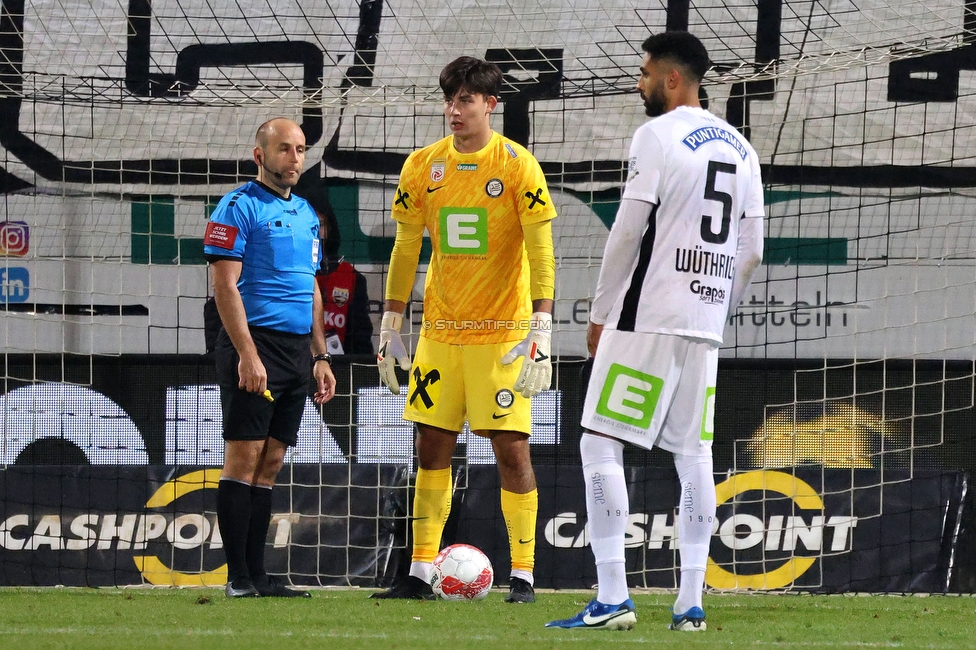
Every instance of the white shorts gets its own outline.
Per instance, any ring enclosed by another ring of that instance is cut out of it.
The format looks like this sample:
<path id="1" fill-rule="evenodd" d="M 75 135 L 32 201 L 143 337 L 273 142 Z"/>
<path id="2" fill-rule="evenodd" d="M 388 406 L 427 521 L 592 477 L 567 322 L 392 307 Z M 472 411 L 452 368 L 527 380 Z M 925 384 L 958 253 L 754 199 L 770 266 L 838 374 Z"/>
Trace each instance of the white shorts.
<path id="1" fill-rule="evenodd" d="M 656 446 L 671 452 L 692 456 L 710 456 L 714 430 L 714 405 L 719 345 L 714 341 L 653 333 L 627 332 L 607 329 L 602 332 L 589 381 L 582 417 L 582 427 L 649 449 Z"/>

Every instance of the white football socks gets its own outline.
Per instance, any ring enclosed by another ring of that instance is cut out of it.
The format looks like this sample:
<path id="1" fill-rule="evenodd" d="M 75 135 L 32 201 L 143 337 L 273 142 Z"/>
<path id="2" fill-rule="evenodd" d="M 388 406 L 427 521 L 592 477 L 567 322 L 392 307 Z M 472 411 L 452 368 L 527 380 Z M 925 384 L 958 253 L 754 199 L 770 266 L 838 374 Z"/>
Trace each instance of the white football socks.
<path id="1" fill-rule="evenodd" d="M 580 441 L 580 450 L 584 477 L 590 546 L 595 557 L 598 581 L 597 600 L 602 603 L 615 605 L 624 602 L 629 596 L 625 572 L 624 538 L 629 515 L 629 500 L 623 467 L 623 445 L 620 441 L 602 436 L 584 433 Z"/>
<path id="2" fill-rule="evenodd" d="M 675 614 L 683 614 L 693 607 L 701 607 L 709 548 L 716 514 L 716 497 L 712 456 L 689 456 L 674 454 L 674 461 L 679 480 L 680 490 L 677 512 L 677 530 L 679 541 L 680 573 L 679 592 L 673 608 Z"/>

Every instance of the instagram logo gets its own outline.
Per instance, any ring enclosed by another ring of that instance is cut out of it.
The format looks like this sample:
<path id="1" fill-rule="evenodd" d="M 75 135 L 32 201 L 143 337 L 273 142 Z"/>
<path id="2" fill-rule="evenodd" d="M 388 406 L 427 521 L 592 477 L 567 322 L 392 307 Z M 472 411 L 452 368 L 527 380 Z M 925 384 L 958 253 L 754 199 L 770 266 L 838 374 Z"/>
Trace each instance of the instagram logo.
<path id="1" fill-rule="evenodd" d="M 7 256 L 26 256 L 29 250 L 29 228 L 27 222 L 17 221 L 0 222 L 0 255 Z"/>

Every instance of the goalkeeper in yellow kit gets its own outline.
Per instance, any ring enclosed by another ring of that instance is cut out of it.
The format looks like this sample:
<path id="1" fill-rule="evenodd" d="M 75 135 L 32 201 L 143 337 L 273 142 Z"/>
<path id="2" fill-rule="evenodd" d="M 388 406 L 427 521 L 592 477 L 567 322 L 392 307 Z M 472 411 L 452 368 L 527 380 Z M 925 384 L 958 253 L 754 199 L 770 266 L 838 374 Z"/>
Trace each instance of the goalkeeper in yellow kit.
<path id="1" fill-rule="evenodd" d="M 466 419 L 473 433 L 490 439 L 501 478 L 501 506 L 510 541 L 512 568 L 507 602 L 534 602 L 533 575 L 538 494 L 529 452 L 530 398 L 551 386 L 550 346 L 555 267 L 550 224 L 556 213 L 539 163 L 525 148 L 491 130 L 490 115 L 496 107 L 503 74 L 495 64 L 463 56 L 448 64 L 439 75 L 450 136 L 411 154 L 403 165 L 391 213 L 398 227 L 391 257 L 377 359 L 381 381 L 396 394 L 401 393 L 393 366 L 410 369 L 404 418 L 417 423 L 416 449 L 419 461 L 413 509 L 413 548 L 409 578 L 372 597 L 432 599 L 429 574 L 451 506 L 452 484 L 451 462 L 457 439 Z M 422 330 L 412 367 L 400 334 L 403 312 L 413 286 L 425 228 L 431 238 L 432 254 L 426 277 Z"/>

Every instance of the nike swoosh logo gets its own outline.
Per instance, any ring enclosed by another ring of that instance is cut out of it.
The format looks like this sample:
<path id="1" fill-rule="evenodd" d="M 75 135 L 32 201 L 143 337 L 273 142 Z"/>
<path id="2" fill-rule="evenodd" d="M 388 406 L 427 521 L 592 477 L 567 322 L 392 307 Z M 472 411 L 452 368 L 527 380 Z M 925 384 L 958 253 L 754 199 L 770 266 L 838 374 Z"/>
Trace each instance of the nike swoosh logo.
<path id="1" fill-rule="evenodd" d="M 628 612 L 630 610 L 622 609 L 606 614 L 597 616 L 593 616 L 589 614 L 585 614 L 582 619 L 583 623 L 589 626 L 601 624 L 618 617 Z"/>
<path id="2" fill-rule="evenodd" d="M 512 413 L 497 414 L 493 413 L 492 415 L 492 419 L 500 419 L 506 417 Z"/>
<path id="3" fill-rule="evenodd" d="M 534 539 L 535 538 L 531 538 L 528 540 L 522 540 L 521 537 L 518 541 L 519 544 L 527 544 L 533 541 Z"/>
<path id="4" fill-rule="evenodd" d="M 442 186 L 433 187 L 433 188 L 429 186 L 427 188 L 427 193 L 431 193 L 441 189 L 447 185 L 440 185 Z"/>

